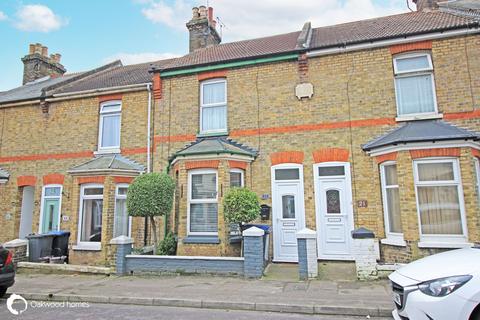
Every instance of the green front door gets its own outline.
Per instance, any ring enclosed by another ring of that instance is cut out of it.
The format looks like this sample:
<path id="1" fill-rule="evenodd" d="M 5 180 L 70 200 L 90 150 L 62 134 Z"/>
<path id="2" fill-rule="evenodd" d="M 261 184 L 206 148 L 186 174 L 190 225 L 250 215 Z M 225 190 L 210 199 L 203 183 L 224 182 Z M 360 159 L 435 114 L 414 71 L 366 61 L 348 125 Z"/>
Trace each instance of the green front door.
<path id="1" fill-rule="evenodd" d="M 45 199 L 43 217 L 42 229 L 42 233 L 46 233 L 53 230 L 57 230 L 58 229 L 59 221 L 59 199 Z"/>

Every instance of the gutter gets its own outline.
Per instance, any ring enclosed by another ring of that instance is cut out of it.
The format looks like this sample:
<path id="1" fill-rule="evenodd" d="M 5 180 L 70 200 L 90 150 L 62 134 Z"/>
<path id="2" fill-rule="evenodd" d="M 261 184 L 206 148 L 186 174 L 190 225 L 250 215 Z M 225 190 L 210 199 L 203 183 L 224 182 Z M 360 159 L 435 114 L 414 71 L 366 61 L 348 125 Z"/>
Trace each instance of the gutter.
<path id="1" fill-rule="evenodd" d="M 66 93 L 53 94 L 54 99 L 57 98 L 67 97 L 71 98 L 73 96 L 86 96 L 97 95 L 100 93 L 105 94 L 103 93 L 110 92 L 117 92 L 121 91 L 124 92 L 130 89 L 130 91 L 143 89 L 147 84 L 150 84 L 150 82 L 146 83 L 134 84 L 128 85 L 118 86 L 106 88 L 95 89 L 79 91 Z"/>
<path id="2" fill-rule="evenodd" d="M 312 50 L 306 53 L 308 57 L 314 57 L 361 50 L 368 49 L 391 46 L 392 45 L 402 44 L 420 41 L 441 39 L 458 36 L 480 33 L 478 25 L 474 28 L 465 28 L 456 30 L 444 31 L 434 33 L 410 36 L 405 36 L 402 38 L 395 38 L 364 43 L 352 44 L 348 45 L 346 44 L 333 47 L 329 47 L 321 49 Z"/>
<path id="3" fill-rule="evenodd" d="M 40 103 L 42 100 L 38 99 L 34 100 L 28 100 L 20 102 L 16 102 L 1 104 L 0 102 L 0 108 L 10 107 L 19 106 L 29 105 L 36 104 Z"/>

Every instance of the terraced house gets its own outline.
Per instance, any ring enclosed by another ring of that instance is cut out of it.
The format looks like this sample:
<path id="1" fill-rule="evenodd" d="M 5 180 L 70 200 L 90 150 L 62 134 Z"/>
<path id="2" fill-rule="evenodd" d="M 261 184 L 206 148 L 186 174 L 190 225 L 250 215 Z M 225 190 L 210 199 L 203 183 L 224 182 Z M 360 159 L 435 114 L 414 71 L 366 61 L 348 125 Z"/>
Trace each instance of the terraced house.
<path id="1" fill-rule="evenodd" d="M 316 230 L 319 259 L 352 260 L 351 230 L 363 226 L 373 231 L 379 241 L 382 262 L 404 262 L 445 249 L 461 247 L 480 242 L 479 177 L 480 61 L 480 8 L 474 1 L 460 0 L 447 2 L 416 0 L 418 11 L 319 28 L 306 23 L 300 31 L 257 39 L 221 44 L 210 7 L 194 8 L 187 26 L 190 33 L 190 53 L 182 57 L 143 65 L 123 66 L 116 62 L 85 73 L 57 75 L 65 72 L 56 55 L 49 59 L 37 45 L 24 59 L 27 81 L 47 63 L 50 76 L 0 94 L 0 106 L 3 110 L 0 163 L 4 185 L 0 186 L 2 212 L 0 241 L 57 228 L 72 230 L 70 251 L 73 263 L 108 263 L 111 254 L 108 242 L 114 235 L 131 234 L 138 246 L 144 244 L 145 226 L 143 219 L 129 219 L 124 211 L 125 191 L 132 179 L 143 172 L 169 170 L 177 184 L 174 209 L 168 223 L 178 236 L 178 255 L 238 255 L 240 246 L 234 242 L 237 233 L 224 222 L 222 199 L 230 187 L 245 186 L 255 191 L 272 212 L 262 222 L 272 226 L 272 260 L 277 261 L 297 261 L 296 231 L 306 227 Z"/>

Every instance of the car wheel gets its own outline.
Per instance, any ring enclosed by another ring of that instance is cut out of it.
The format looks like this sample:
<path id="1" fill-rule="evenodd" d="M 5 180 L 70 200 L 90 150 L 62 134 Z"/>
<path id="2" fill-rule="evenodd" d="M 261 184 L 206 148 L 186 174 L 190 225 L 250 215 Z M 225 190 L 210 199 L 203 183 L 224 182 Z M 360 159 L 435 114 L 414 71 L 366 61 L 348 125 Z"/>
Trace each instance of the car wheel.
<path id="1" fill-rule="evenodd" d="M 474 310 L 471 315 L 469 319 L 470 320 L 480 320 L 480 303 Z"/>
<path id="2" fill-rule="evenodd" d="M 7 287 L 0 287 L 0 298 L 2 298 L 5 294 L 7 290 Z"/>

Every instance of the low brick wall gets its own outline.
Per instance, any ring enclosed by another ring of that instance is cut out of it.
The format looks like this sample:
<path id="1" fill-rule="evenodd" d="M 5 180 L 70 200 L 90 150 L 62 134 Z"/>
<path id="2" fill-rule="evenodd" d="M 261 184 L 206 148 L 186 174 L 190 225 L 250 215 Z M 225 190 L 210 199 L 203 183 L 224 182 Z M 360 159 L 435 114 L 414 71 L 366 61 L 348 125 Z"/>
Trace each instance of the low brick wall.
<path id="1" fill-rule="evenodd" d="M 232 275 L 244 275 L 244 258 L 234 257 L 209 257 L 201 256 L 197 257 L 193 256 L 156 256 L 134 255 L 126 255 L 126 274 L 159 273 L 184 273 L 188 274 L 199 273 L 211 274 Z"/>

